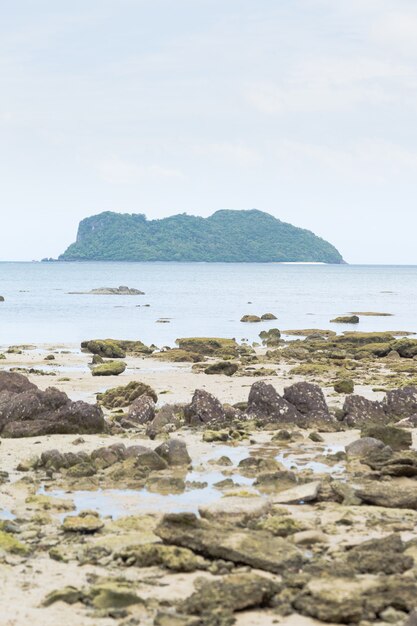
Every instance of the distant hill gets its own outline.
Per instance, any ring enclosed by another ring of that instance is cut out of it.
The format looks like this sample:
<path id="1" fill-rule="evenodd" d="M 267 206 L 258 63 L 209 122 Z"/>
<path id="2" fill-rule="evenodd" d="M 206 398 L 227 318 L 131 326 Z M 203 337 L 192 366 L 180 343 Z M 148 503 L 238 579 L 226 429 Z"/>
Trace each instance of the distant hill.
<path id="1" fill-rule="evenodd" d="M 259 210 L 221 210 L 206 218 L 181 214 L 158 220 L 148 220 L 144 214 L 124 214 L 105 212 L 85 219 L 80 222 L 76 241 L 58 259 L 67 261 L 150 261 L 209 262 L 305 262 L 344 263 L 343 258 L 334 246 L 307 230 L 295 227 Z"/>

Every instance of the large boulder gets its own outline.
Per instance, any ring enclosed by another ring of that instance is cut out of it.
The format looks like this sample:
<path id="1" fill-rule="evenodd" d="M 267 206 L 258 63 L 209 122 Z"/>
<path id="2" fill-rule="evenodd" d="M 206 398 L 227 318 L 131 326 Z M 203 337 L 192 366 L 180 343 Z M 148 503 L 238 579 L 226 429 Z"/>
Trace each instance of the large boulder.
<path id="1" fill-rule="evenodd" d="M 225 421 L 225 412 L 222 405 L 218 399 L 208 392 L 204 390 L 198 389 L 194 393 L 191 403 L 184 408 L 184 416 L 187 423 L 191 425 L 198 425 L 205 424 L 216 421 Z"/>
<path id="2" fill-rule="evenodd" d="M 331 422 L 336 421 L 330 414 L 323 392 L 319 386 L 308 382 L 298 382 L 284 389 L 284 399 L 296 408 L 305 418 L 306 426 L 313 422 L 319 421 Z"/>
<path id="3" fill-rule="evenodd" d="M 124 386 L 120 386 L 109 389 L 106 392 L 97 394 L 97 399 L 99 403 L 108 409 L 126 407 L 130 405 L 138 398 L 143 395 L 150 396 L 156 403 L 157 399 L 157 394 L 150 386 L 144 383 L 136 381 L 132 381 Z"/>
<path id="4" fill-rule="evenodd" d="M 388 391 L 384 400 L 384 405 L 385 411 L 389 418 L 393 420 L 398 420 L 402 418 L 407 418 L 417 413 L 417 388 L 413 386 L 409 386 L 399 389 Z"/>
<path id="5" fill-rule="evenodd" d="M 0 377 L 11 389 L 20 389 L 20 392 L 14 392 L 4 389 L 0 394 L 0 436 L 14 438 L 14 437 L 37 436 L 47 434 L 82 434 L 103 432 L 105 427 L 104 417 L 100 407 L 82 402 L 72 402 L 66 394 L 54 388 L 49 388 L 45 391 L 41 391 L 19 374 L 10 374 L 17 379 Z M 28 382 L 23 382 L 22 378 Z"/>
<path id="6" fill-rule="evenodd" d="M 364 397 L 356 395 L 349 395 L 346 398 L 343 408 L 344 415 L 343 420 L 348 426 L 357 427 L 370 422 L 385 423 L 389 421 L 385 412 L 383 403 L 378 401 L 373 401 L 369 400 Z"/>
<path id="7" fill-rule="evenodd" d="M 258 381 L 252 385 L 249 395 L 247 408 L 246 412 L 249 417 L 268 422 L 294 423 L 299 424 L 305 420 L 302 415 L 295 406 L 291 404 L 278 393 L 273 386 L 262 381 Z"/>

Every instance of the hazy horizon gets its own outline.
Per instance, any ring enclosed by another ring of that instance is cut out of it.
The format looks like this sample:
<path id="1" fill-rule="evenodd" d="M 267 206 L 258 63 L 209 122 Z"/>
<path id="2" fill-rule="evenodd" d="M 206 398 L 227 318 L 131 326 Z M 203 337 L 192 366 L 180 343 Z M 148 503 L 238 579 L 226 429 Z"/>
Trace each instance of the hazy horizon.
<path id="1" fill-rule="evenodd" d="M 0 138 L 2 241 L 0 260 L 28 260 L 59 256 L 75 238 L 79 221 L 106 210 L 122 213 L 144 213 L 150 220 L 180 213 L 207 216 L 221 209 L 257 209 L 312 232 L 333 244 L 349 264 L 417 264 L 415 246 L 417 173 L 416 120 L 417 106 L 417 6 L 410 0 L 298 0 L 287 1 L 211 0 L 100 0 L 63 2 L 18 0 L 3 8 L 0 29 L 0 77 L 3 91 L 0 106 Z"/>

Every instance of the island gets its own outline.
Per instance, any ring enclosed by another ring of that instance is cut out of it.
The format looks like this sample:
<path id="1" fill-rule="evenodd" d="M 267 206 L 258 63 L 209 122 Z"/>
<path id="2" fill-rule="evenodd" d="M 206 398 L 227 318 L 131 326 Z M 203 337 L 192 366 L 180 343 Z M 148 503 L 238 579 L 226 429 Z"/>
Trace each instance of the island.
<path id="1" fill-rule="evenodd" d="M 250 210 L 220 210 L 206 218 L 185 214 L 180 214 L 161 219 L 149 220 L 142 214 L 124 214 L 108 211 L 86 218 L 80 222 L 76 239 L 59 258 L 60 261 L 128 261 L 207 262 L 301 262 L 336 264 L 344 263 L 343 257 L 333 245 L 309 231 L 284 222 L 267 213 L 254 209 Z"/>

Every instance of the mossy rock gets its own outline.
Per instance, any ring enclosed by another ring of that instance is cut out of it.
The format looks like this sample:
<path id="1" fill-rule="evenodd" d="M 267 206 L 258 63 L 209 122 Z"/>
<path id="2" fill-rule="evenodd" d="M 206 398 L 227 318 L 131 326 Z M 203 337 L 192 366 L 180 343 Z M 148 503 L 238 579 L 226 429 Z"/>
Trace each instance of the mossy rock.
<path id="1" fill-rule="evenodd" d="M 384 343 L 393 342 L 395 338 L 391 333 L 387 332 L 344 332 L 342 335 L 335 337 L 332 341 L 338 344 L 351 344 L 354 346 L 361 346 L 372 343 Z"/>
<path id="2" fill-rule="evenodd" d="M 283 537 L 287 537 L 301 531 L 305 530 L 306 528 L 305 524 L 287 515 L 272 515 L 256 523 L 256 529 L 263 530 L 269 532 L 275 536 Z"/>
<path id="3" fill-rule="evenodd" d="M 262 315 L 261 318 L 262 321 L 269 321 L 276 320 L 277 318 L 274 314 L 270 313 L 266 313 Z"/>
<path id="4" fill-rule="evenodd" d="M 163 545 L 158 543 L 154 544 L 150 544 L 135 545 L 124 548 L 115 554 L 116 561 L 128 564 L 143 568 L 144 567 L 161 566 L 169 570 L 180 572 L 191 572 L 201 568 L 203 570 L 208 568 L 209 562 L 189 549 L 180 547 Z"/>
<path id="5" fill-rule="evenodd" d="M 371 424 L 364 426 L 361 430 L 361 437 L 371 437 L 379 440 L 390 447 L 394 450 L 402 450 L 409 449 L 412 444 L 412 433 L 408 430 L 394 426 L 388 425 Z"/>
<path id="6" fill-rule="evenodd" d="M 133 592 L 131 584 L 114 582 L 108 582 L 92 587 L 88 595 L 93 606 L 98 609 L 122 609 L 137 604 L 143 603 L 143 600 Z"/>
<path id="7" fill-rule="evenodd" d="M 65 518 L 62 524 L 62 529 L 66 532 L 78 533 L 87 534 L 91 534 L 95 533 L 99 531 L 104 527 L 104 523 L 98 516 L 91 514 L 87 513 L 86 515 L 82 514 L 75 516 L 69 516 Z"/>
<path id="8" fill-rule="evenodd" d="M 74 604 L 78 602 L 82 601 L 83 597 L 82 591 L 72 586 L 68 586 L 63 588 L 55 590 L 49 593 L 46 597 L 42 603 L 42 606 L 48 607 L 57 602 L 64 602 L 70 605 Z"/>
<path id="9" fill-rule="evenodd" d="M 388 343 L 373 343 L 362 345 L 360 348 L 360 352 L 364 352 L 376 356 L 380 358 L 387 356 L 392 350 L 392 344 L 387 342 Z"/>
<path id="10" fill-rule="evenodd" d="M 199 337 L 194 337 L 190 338 L 182 338 L 175 340 L 180 350 L 197 353 L 201 355 L 212 356 L 218 355 L 222 352 L 226 352 L 229 354 L 237 356 L 238 345 L 234 339 Z"/>
<path id="11" fill-rule="evenodd" d="M 352 394 L 354 391 L 354 382 L 350 379 L 339 379 L 334 385 L 334 391 L 341 394 Z"/>
<path id="12" fill-rule="evenodd" d="M 340 316 L 330 320 L 331 323 L 348 324 L 357 324 L 360 322 L 360 318 L 356 315 L 351 315 L 349 316 Z"/>
<path id="13" fill-rule="evenodd" d="M 255 315 L 247 314 L 242 317 L 240 321 L 244 323 L 257 323 L 261 322 L 261 318 L 259 316 Z"/>
<path id="14" fill-rule="evenodd" d="M 258 336 L 262 339 L 262 343 L 268 347 L 275 347 L 279 345 L 281 340 L 281 334 L 280 329 L 274 328 L 267 331 L 262 331 Z"/>
<path id="15" fill-rule="evenodd" d="M 7 532 L 0 530 L 0 552 L 3 551 L 18 555 L 23 556 L 27 555 L 30 551 L 28 547 L 19 541 L 11 534 Z"/>
<path id="16" fill-rule="evenodd" d="M 132 381 L 126 385 L 112 388 L 103 393 L 96 394 L 98 403 L 109 409 L 126 407 L 131 405 L 137 398 L 143 395 L 147 395 L 157 402 L 158 398 L 156 392 L 147 384 L 140 382 Z"/>
<path id="17" fill-rule="evenodd" d="M 220 362 L 214 363 L 205 368 L 204 372 L 209 375 L 224 374 L 222 375 L 230 376 L 234 375 L 238 371 L 239 367 L 238 364 L 228 361 L 222 361 Z"/>
<path id="18" fill-rule="evenodd" d="M 93 376 L 116 376 L 122 374 L 126 369 L 126 364 L 121 361 L 111 361 L 97 366 L 93 368 L 92 373 Z"/>
<path id="19" fill-rule="evenodd" d="M 95 355 L 107 358 L 126 358 L 126 352 L 114 341 L 110 339 L 106 340 L 90 340 L 82 343 L 81 348 Z"/>
<path id="20" fill-rule="evenodd" d="M 200 353 L 196 352 L 189 351 L 181 349 L 170 349 L 155 353 L 151 356 L 154 358 L 162 361 L 175 362 L 186 362 L 197 363 L 201 361 L 203 357 Z"/>
<path id="21" fill-rule="evenodd" d="M 327 375 L 335 371 L 335 366 L 333 365 L 318 363 L 303 363 L 291 369 L 290 373 L 294 375 L 309 376 L 316 376 Z"/>
<path id="22" fill-rule="evenodd" d="M 412 358 L 417 355 L 417 339 L 400 339 L 391 344 L 391 349 L 398 352 L 402 358 Z"/>

